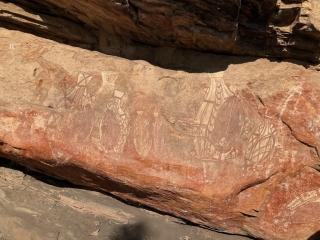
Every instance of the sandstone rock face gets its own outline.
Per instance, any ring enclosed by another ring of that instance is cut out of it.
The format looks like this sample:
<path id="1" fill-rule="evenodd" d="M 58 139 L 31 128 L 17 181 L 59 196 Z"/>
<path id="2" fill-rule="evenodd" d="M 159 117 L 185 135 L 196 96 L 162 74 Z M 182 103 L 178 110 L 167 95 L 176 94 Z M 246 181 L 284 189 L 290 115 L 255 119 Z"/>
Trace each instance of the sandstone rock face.
<path id="1" fill-rule="evenodd" d="M 63 42 L 95 49 L 107 53 L 114 51 L 123 56 L 131 55 L 125 49 L 134 43 L 142 43 L 150 46 L 167 47 L 175 47 L 234 54 L 270 57 L 289 57 L 319 62 L 320 17 L 319 12 L 319 4 L 317 0 L 267 0 L 261 1 L 255 0 L 203 1 L 191 0 L 185 1 L 129 0 L 102 1 L 98 0 L 87 1 L 83 0 L 68 1 L 58 0 L 38 1 L 14 0 L 16 6 L 11 3 L 0 3 L 0 10 L 1 26 L 28 31 L 49 38 L 54 38 Z M 133 55 L 136 60 L 137 55 Z"/>
<path id="2" fill-rule="evenodd" d="M 270 239 L 305 239 L 320 229 L 320 185 L 319 162 L 320 96 L 319 73 L 308 70 L 301 66 L 287 62 L 278 63 L 264 59 L 233 64 L 221 71 L 221 57 L 209 55 L 212 64 L 206 73 L 192 73 L 159 68 L 142 61 L 132 61 L 75 48 L 14 31 L 1 29 L 0 82 L 0 155 L 18 162 L 33 169 L 80 184 L 111 193 L 123 199 L 144 205 L 219 231 Z M 225 57 L 223 61 L 237 62 L 229 57 Z M 201 59 L 193 58 L 201 66 Z"/>

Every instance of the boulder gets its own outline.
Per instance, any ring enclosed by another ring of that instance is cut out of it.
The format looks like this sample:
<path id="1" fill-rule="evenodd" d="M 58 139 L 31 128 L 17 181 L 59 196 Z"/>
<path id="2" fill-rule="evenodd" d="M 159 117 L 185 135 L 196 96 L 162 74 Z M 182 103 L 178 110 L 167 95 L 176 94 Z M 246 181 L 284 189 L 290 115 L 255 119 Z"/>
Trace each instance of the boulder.
<path id="1" fill-rule="evenodd" d="M 143 61 L 134 61 L 68 46 L 16 31 L 0 29 L 1 54 L 0 59 L 0 156 L 10 159 L 37 171 L 112 194 L 126 201 L 143 205 L 217 231 L 269 239 L 305 239 L 320 229 L 320 185 L 319 162 L 320 94 L 319 73 L 292 62 L 279 62 L 266 59 L 252 59 L 206 55 L 202 58 L 194 54 L 194 65 L 209 66 L 205 72 L 198 73 L 185 70 L 173 70 L 157 67 Z M 181 55 L 180 62 L 190 62 Z"/>

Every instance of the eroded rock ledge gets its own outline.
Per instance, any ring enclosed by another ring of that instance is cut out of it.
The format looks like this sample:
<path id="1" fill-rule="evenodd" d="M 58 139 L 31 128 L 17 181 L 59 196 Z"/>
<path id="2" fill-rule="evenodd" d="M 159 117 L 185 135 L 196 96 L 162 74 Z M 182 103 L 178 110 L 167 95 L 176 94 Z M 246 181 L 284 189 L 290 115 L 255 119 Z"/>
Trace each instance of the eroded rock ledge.
<path id="1" fill-rule="evenodd" d="M 266 59 L 241 61 L 228 57 L 210 55 L 206 58 L 192 58 L 199 64 L 212 63 L 205 73 L 190 73 L 159 68 L 142 61 L 132 61 L 68 46 L 19 32 L 1 29 L 0 82 L 0 155 L 42 172 L 80 184 L 108 192 L 128 201 L 133 201 L 219 231 L 247 235 L 269 239 L 306 239 L 320 228 L 320 185 L 319 162 L 320 97 L 319 74 L 296 64 L 272 62 Z M 220 62 L 230 62 L 228 68 L 221 72 Z M 181 55 L 180 62 L 188 61 Z"/>
<path id="2" fill-rule="evenodd" d="M 81 0 L 70 1 L 54 0 L 38 1 L 12 0 L 14 4 L 4 1 L 0 2 L 0 26 L 27 31 L 52 39 L 78 46 L 98 50 L 102 52 L 116 54 L 134 59 L 141 58 L 145 60 L 146 56 L 138 54 L 141 49 L 134 43 L 140 43 L 148 46 L 184 48 L 230 54 L 269 57 L 281 57 L 301 59 L 319 63 L 320 16 L 319 12 L 320 6 L 317 0 L 270 0 L 260 1 L 254 0 L 204 1 L 191 0 L 185 1 L 129 0 L 104 1 L 96 0 L 91 1 Z M 132 51 L 137 51 L 133 55 Z"/>

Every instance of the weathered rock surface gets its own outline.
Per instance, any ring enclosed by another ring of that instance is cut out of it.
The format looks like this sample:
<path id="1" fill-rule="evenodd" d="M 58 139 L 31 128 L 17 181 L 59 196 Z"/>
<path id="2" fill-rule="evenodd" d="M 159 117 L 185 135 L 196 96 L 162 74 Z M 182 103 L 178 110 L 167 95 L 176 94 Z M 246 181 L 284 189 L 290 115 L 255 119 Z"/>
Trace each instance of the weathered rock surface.
<path id="1" fill-rule="evenodd" d="M 106 53 L 115 52 L 122 56 L 130 56 L 132 52 L 138 49 L 127 47 L 135 43 L 142 43 L 150 46 L 187 48 L 205 51 L 211 51 L 223 53 L 271 57 L 289 57 L 319 62 L 320 17 L 319 10 L 319 4 L 317 0 L 266 0 L 262 1 L 254 0 L 204 1 L 190 0 L 186 1 L 132 0 L 121 0 L 109 1 L 93 0 L 89 1 L 83 0 L 68 1 L 56 0 L 41 1 L 37 0 L 13 0 L 14 4 L 3 1 L 0 5 L 0 26 L 15 29 L 23 30 L 71 44 L 98 50 Z M 132 57 L 137 59 L 138 52 Z"/>
<path id="2" fill-rule="evenodd" d="M 190 73 L 159 68 L 142 61 L 132 61 L 75 48 L 14 31 L 1 29 L 0 82 L 0 155 L 18 162 L 35 170 L 110 193 L 123 199 L 144 205 L 219 231 L 270 239 L 305 239 L 320 229 L 320 218 L 319 129 L 320 125 L 319 110 L 320 91 L 319 74 L 289 62 L 278 63 L 263 59 L 233 64 L 223 71 L 221 67 L 226 61 L 237 62 L 234 58 L 209 55 L 204 59 L 212 61 L 207 73 Z M 201 58 L 192 60 L 201 65 Z M 181 62 L 188 60 L 181 58 Z"/>
<path id="3" fill-rule="evenodd" d="M 244 237 L 217 233 L 206 229 L 188 225 L 176 218 L 155 213 L 148 210 L 131 206 L 98 192 L 81 189 L 65 181 L 58 180 L 35 172 L 23 170 L 21 167 L 9 168 L 6 160 L 1 158 L 0 167 L 0 240 L 7 240 L 130 240 L 150 240 L 154 239 L 161 240 L 175 239 L 180 240 L 249 240 Z"/>

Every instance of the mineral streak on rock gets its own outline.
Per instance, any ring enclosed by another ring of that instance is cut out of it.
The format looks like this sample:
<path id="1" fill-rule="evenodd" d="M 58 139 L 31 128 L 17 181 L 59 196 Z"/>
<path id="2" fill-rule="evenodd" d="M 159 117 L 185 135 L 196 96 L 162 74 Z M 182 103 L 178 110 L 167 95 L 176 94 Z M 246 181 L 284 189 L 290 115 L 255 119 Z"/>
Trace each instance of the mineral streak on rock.
<path id="1" fill-rule="evenodd" d="M 319 147 L 319 74 L 296 64 L 286 62 L 280 63 L 263 59 L 231 65 L 223 71 L 217 67 L 219 58 L 211 54 L 212 64 L 209 73 L 192 73 L 159 68 L 142 61 L 133 61 L 67 46 L 20 32 L 1 29 L 0 82 L 0 155 L 18 162 L 35 170 L 110 193 L 128 201 L 133 201 L 219 231 L 271 239 L 305 239 L 319 229 L 320 202 Z M 231 57 L 225 57 L 223 61 L 231 61 Z"/>

